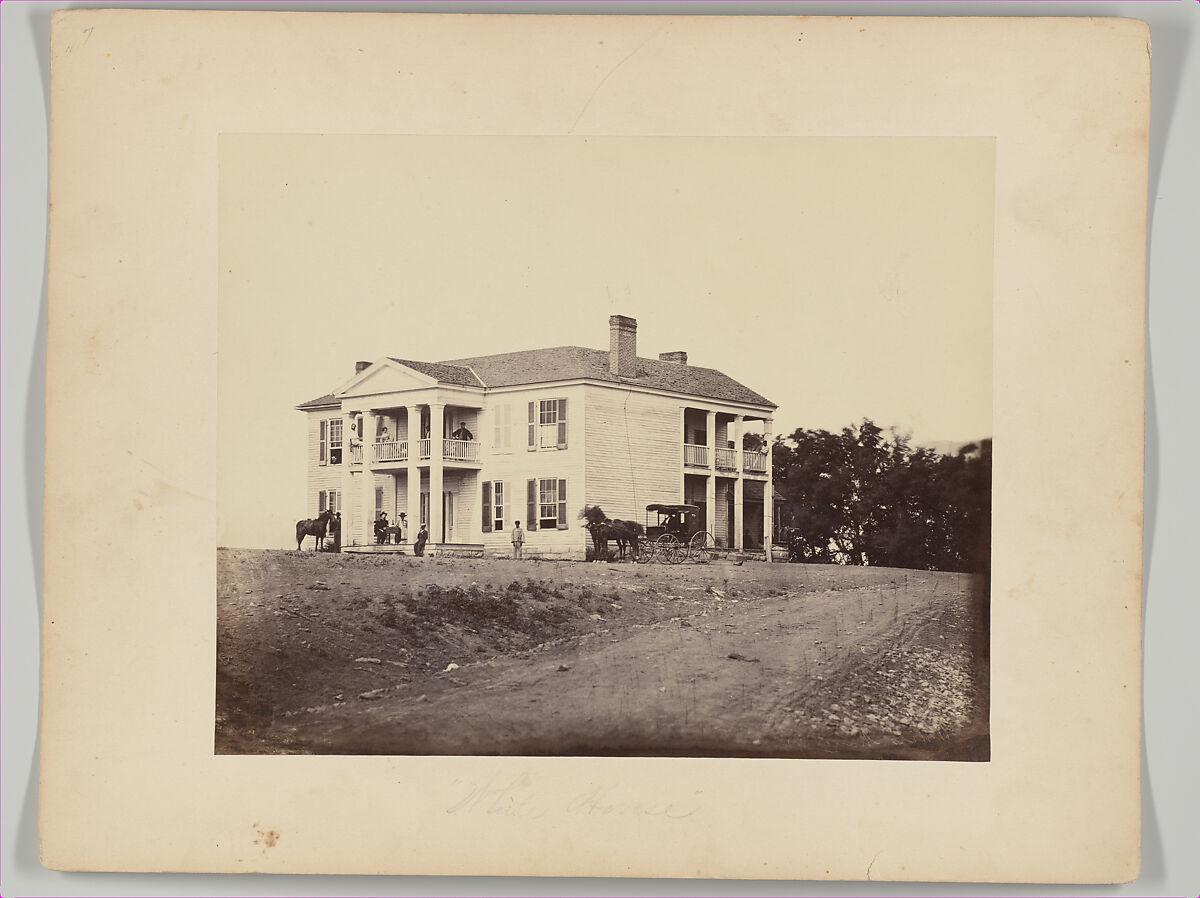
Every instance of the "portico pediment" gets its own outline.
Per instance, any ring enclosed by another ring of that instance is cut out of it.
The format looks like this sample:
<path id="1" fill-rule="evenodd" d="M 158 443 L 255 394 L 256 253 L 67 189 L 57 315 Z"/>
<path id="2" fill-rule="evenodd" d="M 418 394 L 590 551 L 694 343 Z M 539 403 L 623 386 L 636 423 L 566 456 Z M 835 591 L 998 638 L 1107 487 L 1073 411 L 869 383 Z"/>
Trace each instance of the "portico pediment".
<path id="1" fill-rule="evenodd" d="M 394 361 L 388 359 L 375 363 L 360 373 L 338 392 L 337 396 L 344 399 L 362 396 L 401 392 L 427 388 L 436 384 L 435 379 Z"/>

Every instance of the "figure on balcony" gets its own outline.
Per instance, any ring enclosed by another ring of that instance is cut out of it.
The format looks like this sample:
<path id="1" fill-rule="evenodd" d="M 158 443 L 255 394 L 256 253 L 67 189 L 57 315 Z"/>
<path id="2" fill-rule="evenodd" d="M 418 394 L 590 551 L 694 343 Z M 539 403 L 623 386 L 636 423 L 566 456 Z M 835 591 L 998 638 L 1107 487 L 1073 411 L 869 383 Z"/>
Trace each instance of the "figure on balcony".
<path id="1" fill-rule="evenodd" d="M 473 435 L 464 422 L 460 422 L 459 426 L 451 435 L 453 439 L 463 441 L 469 441 L 473 440 Z"/>
<path id="2" fill-rule="evenodd" d="M 378 441 L 386 443 L 391 441 L 388 425 L 384 424 L 379 434 Z"/>

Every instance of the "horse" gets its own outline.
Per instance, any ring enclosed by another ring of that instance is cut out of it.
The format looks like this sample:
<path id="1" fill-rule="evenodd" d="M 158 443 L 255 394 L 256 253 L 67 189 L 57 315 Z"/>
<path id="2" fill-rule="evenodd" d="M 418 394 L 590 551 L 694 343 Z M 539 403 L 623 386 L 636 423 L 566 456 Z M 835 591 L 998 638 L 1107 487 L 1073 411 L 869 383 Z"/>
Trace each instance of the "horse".
<path id="1" fill-rule="evenodd" d="M 608 560 L 608 541 L 610 534 L 605 524 L 606 517 L 602 509 L 598 506 L 585 506 L 578 516 L 586 521 L 584 525 L 592 537 L 594 551 L 593 556 L 593 561 Z"/>
<path id="2" fill-rule="evenodd" d="M 613 539 L 617 542 L 620 559 L 624 560 L 627 550 L 629 550 L 631 559 L 636 560 L 639 552 L 639 543 L 644 534 L 642 526 L 636 522 L 617 519 L 605 522 Z"/>
<path id="3" fill-rule="evenodd" d="M 643 531 L 641 526 L 634 521 L 609 520 L 599 506 L 586 506 L 579 516 L 587 521 L 584 526 L 588 529 L 592 537 L 594 549 L 594 560 L 608 560 L 608 542 L 611 538 L 617 542 L 620 559 L 624 560 L 627 550 L 632 549 L 631 557 L 636 559 L 640 541 Z"/>
<path id="4" fill-rule="evenodd" d="M 323 547 L 323 541 L 326 536 L 329 522 L 333 515 L 333 511 L 325 510 L 315 519 L 306 519 L 296 522 L 296 528 L 297 550 L 301 549 L 304 538 L 309 535 L 316 537 L 316 551 L 320 551 Z"/>

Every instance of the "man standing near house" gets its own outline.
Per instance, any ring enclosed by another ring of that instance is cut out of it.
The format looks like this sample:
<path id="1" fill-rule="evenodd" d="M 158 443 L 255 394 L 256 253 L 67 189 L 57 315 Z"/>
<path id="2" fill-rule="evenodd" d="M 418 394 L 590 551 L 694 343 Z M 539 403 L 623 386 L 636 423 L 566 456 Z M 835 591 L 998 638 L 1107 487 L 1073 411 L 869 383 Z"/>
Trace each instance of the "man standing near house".
<path id="1" fill-rule="evenodd" d="M 524 531 L 519 520 L 517 520 L 513 529 L 511 537 L 513 546 L 513 556 L 514 560 L 522 560 L 522 551 L 524 539 Z"/>
<path id="2" fill-rule="evenodd" d="M 428 531 L 423 523 L 419 530 L 414 546 L 414 555 L 419 557 L 423 556 L 426 543 L 428 539 Z"/>

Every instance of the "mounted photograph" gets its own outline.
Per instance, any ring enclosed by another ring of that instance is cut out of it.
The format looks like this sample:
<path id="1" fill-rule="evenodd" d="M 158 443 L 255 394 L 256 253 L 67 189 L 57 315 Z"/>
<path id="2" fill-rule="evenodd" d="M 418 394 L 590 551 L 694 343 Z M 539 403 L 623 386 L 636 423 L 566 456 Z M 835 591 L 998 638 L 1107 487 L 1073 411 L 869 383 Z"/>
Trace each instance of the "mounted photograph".
<path id="1" fill-rule="evenodd" d="M 989 760 L 994 142 L 991 138 L 522 137 L 222 134 L 219 147 L 218 402 L 214 749 L 217 754 L 467 755 Z"/>

